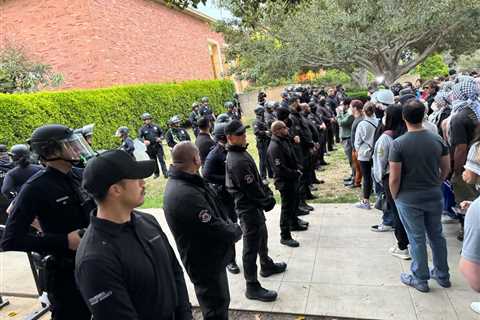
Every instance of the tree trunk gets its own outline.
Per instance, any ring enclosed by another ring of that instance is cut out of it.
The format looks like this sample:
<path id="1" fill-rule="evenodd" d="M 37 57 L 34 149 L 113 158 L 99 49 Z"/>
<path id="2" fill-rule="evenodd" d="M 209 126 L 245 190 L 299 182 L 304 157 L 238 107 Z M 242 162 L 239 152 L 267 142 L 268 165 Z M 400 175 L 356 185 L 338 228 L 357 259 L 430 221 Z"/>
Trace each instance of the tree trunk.
<path id="1" fill-rule="evenodd" d="M 360 88 L 367 88 L 368 84 L 368 70 L 364 68 L 360 68 L 356 70 L 350 75 L 352 75 L 352 79 L 356 86 L 357 86 Z"/>

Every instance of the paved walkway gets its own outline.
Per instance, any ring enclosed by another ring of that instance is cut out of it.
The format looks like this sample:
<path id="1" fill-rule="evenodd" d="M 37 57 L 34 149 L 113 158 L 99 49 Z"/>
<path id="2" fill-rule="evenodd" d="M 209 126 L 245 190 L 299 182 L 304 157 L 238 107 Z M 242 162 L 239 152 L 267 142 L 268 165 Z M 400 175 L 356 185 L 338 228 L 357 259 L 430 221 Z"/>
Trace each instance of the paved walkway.
<path id="1" fill-rule="evenodd" d="M 229 275 L 232 309 L 344 317 L 364 319 L 392 319 L 407 320 L 411 319 L 458 320 L 480 319 L 479 315 L 474 314 L 469 308 L 471 301 L 480 300 L 480 296 L 471 290 L 457 270 L 461 244 L 455 238 L 458 225 L 445 225 L 453 287 L 448 289 L 441 288 L 434 281 L 430 281 L 430 293 L 422 293 L 401 284 L 399 280 L 400 272 L 409 270 L 410 263 L 392 257 L 387 250 L 395 243 L 393 233 L 374 233 L 369 230 L 370 226 L 379 222 L 380 212 L 373 210 L 369 212 L 353 208 L 349 205 L 316 205 L 316 210 L 304 219 L 309 221 L 311 226 L 308 231 L 295 233 L 295 237 L 302 245 L 298 248 L 292 249 L 279 244 L 279 207 L 267 214 L 269 230 L 269 242 L 270 254 L 275 261 L 284 261 L 288 263 L 287 271 L 283 274 L 260 280 L 264 286 L 279 291 L 279 299 L 273 303 L 265 303 L 247 300 L 244 296 L 245 283 L 242 275 Z M 0 258 L 0 292 L 35 293 L 34 285 L 23 254 L 17 253 L 1 253 Z M 160 210 L 147 210 L 156 215 L 168 235 L 170 235 Z M 192 303 L 197 304 L 192 285 L 187 283 Z M 237 257 L 241 268 L 241 242 L 237 246 Z M 9 310 L 18 310 L 14 305 L 4 311 L 0 311 L 0 319 Z M 18 316 L 8 319 L 20 319 Z"/>

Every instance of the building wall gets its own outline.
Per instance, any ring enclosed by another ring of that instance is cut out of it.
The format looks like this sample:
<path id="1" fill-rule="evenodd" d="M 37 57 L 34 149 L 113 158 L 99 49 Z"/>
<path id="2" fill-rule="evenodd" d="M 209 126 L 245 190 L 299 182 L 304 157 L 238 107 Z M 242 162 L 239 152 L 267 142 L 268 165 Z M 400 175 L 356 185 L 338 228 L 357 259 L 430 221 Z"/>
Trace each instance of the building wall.
<path id="1" fill-rule="evenodd" d="M 55 71 L 60 72 L 65 76 L 65 88 L 81 88 L 102 87 L 119 84 L 177 81 L 196 79 L 213 79 L 214 75 L 209 50 L 209 41 L 223 45 L 223 36 L 212 31 L 208 23 L 182 12 L 171 9 L 153 0 L 40 0 L 36 1 L 22 0 L 0 0 L 0 42 L 10 41 L 25 48 L 27 52 L 41 61 L 52 65 Z"/>

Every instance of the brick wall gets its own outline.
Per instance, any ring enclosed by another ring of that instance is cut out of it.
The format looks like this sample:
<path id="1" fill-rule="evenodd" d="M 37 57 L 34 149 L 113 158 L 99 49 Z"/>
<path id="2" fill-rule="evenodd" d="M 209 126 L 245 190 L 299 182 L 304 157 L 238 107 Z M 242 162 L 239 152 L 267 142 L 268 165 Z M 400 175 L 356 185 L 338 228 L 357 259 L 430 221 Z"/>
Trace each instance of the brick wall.
<path id="1" fill-rule="evenodd" d="M 208 23 L 150 0 L 0 0 L 0 45 L 8 41 L 24 47 L 28 54 L 42 62 L 51 64 L 55 71 L 63 73 L 65 80 L 64 88 L 82 88 L 101 87 L 120 84 L 175 81 L 194 79 L 213 79 L 214 75 L 208 50 L 208 39 L 224 44 L 222 36 L 210 30 Z"/>

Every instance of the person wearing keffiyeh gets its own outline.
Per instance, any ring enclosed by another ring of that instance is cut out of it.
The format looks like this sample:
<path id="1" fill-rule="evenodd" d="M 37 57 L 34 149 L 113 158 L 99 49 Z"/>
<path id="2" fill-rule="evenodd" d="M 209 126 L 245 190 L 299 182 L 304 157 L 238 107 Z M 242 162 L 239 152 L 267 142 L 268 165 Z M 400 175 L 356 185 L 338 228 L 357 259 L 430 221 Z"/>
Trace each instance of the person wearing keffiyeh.
<path id="1" fill-rule="evenodd" d="M 480 100 L 479 102 L 480 90 L 476 80 L 472 77 L 463 76 L 458 78 L 458 83 L 453 87 L 452 92 L 452 115 L 453 115 L 468 107 L 474 112 L 478 120 L 480 120 Z"/>

